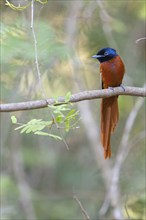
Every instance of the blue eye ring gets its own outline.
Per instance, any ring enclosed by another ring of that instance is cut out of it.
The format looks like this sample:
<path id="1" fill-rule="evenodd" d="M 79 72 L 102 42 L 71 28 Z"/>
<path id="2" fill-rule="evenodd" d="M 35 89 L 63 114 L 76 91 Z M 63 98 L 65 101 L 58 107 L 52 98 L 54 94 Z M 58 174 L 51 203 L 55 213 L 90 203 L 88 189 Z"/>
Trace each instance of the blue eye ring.
<path id="1" fill-rule="evenodd" d="M 105 56 L 109 55 L 107 51 L 106 50 L 104 54 Z"/>

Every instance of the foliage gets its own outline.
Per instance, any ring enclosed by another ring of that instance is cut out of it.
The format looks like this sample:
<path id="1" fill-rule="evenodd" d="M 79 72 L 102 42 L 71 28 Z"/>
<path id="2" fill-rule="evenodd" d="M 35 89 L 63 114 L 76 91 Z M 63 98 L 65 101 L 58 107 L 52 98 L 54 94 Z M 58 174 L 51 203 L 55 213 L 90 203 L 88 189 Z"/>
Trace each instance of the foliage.
<path id="1" fill-rule="evenodd" d="M 13 4 L 9 2 L 11 1 L 5 0 L 6 1 L 5 5 L 10 7 L 11 9 L 20 11 L 24 10 L 30 6 L 31 2 L 27 3 L 28 1 L 29 0 L 24 0 L 26 1 L 25 5 L 21 6 L 20 2 L 18 6 L 16 6 Z M 41 4 L 45 4 L 49 1 L 47 0 L 34 0 L 35 3 L 35 1 L 41 3 Z"/>
<path id="2" fill-rule="evenodd" d="M 2 60 L 3 65 L 9 63 L 14 65 L 14 64 L 18 67 L 22 66 L 26 61 L 26 63 L 34 60 L 34 44 L 33 39 L 29 40 L 30 36 L 28 33 L 28 29 L 24 27 L 20 24 L 20 20 L 14 25 L 7 25 L 2 22 L 0 25 L 1 25 L 1 48 L 3 55 L 1 58 Z M 40 59 L 41 63 L 45 56 L 48 59 L 43 61 L 46 65 L 47 61 L 52 62 L 53 56 L 57 57 L 67 58 L 68 51 L 66 47 L 61 43 L 60 43 L 56 37 L 56 34 L 52 27 L 42 21 L 42 22 L 39 23 L 39 27 L 37 29 L 38 32 L 37 37 L 37 43 L 39 54 L 39 61 Z M 30 34 L 31 34 L 30 30 L 29 29 L 29 34 Z"/>
<path id="3" fill-rule="evenodd" d="M 18 5 L 20 6 L 16 6 L 13 4 L 9 2 L 11 1 L 5 0 L 6 1 L 5 5 L 10 7 L 11 9 L 20 11 L 25 9 L 30 6 L 31 3 L 30 2 L 25 5 L 26 6 L 22 6 Z"/>
<path id="4" fill-rule="evenodd" d="M 79 113 L 80 112 L 75 109 L 70 107 L 73 105 L 69 103 L 70 98 L 71 94 L 72 93 L 68 92 L 65 97 L 65 104 L 62 104 L 58 102 L 56 102 L 57 105 L 52 106 L 50 105 L 48 106 L 51 111 L 52 119 L 48 121 L 45 121 L 41 119 L 32 119 L 28 122 L 24 124 L 19 122 L 17 122 L 17 118 L 14 115 L 10 117 L 13 124 L 20 125 L 14 130 L 20 130 L 20 134 L 25 133 L 27 134 L 32 133 L 36 135 L 48 136 L 53 138 L 57 140 L 62 140 L 62 137 L 58 135 L 47 132 L 47 130 L 51 131 L 53 125 L 57 126 L 58 129 L 61 129 L 66 131 L 67 132 L 73 129 L 77 128 L 77 126 L 79 119 L 77 119 L 77 117 Z M 68 102 L 68 106 L 67 104 Z"/>

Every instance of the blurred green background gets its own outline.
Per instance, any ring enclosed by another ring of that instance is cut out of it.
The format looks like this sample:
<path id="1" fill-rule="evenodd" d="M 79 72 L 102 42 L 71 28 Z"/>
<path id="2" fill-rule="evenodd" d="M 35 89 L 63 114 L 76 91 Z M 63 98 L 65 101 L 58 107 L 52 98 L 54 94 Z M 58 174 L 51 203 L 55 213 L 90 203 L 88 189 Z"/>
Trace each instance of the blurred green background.
<path id="1" fill-rule="evenodd" d="M 75 108 L 80 110 L 79 128 L 66 133 L 63 130 L 63 135 L 69 147 L 69 152 L 66 148 L 64 142 L 45 137 L 29 134 L 20 134 L 19 131 L 14 131 L 15 127 L 11 122 L 11 116 L 15 115 L 20 122 L 24 123 L 34 118 L 49 120 L 51 115 L 48 109 L 8 113 L 1 113 L 1 219 L 85 219 L 77 203 L 72 197 L 75 193 L 92 219 L 100 219 L 99 212 L 106 194 L 105 181 L 103 172 L 109 164 L 114 165 L 118 147 L 123 134 L 126 121 L 137 99 L 131 96 L 119 96 L 120 120 L 117 129 L 112 138 L 112 158 L 108 161 L 103 161 L 103 154 L 97 156 L 95 147 L 100 148 L 98 141 L 98 136 L 100 117 L 100 100 L 95 100 L 74 105 Z M 45 5 L 38 1 L 34 5 L 34 25 L 37 41 L 39 65 L 43 84 L 47 97 L 63 96 L 69 91 L 73 93 L 85 90 L 100 89 L 99 64 L 90 57 L 103 47 L 114 47 L 125 62 L 126 72 L 123 84 L 127 86 L 134 86 L 143 87 L 145 80 L 146 57 L 145 52 L 145 41 L 135 42 L 139 38 L 145 36 L 146 4 L 144 0 L 137 1 L 133 0 L 125 1 L 81 1 L 49 0 Z M 42 98 L 35 63 L 34 42 L 31 27 L 31 10 L 30 6 L 21 11 L 13 10 L 2 1 L 1 6 L 1 103 L 9 103 L 40 99 Z M 138 114 L 130 134 L 129 143 L 132 147 L 122 167 L 119 183 L 123 208 L 126 218 L 125 203 L 127 207 L 128 214 L 131 219 L 144 219 L 145 196 L 145 138 L 143 134 L 145 127 L 145 110 L 143 105 Z M 16 6 L 28 5 L 28 1 L 9 1 Z M 109 219 L 114 217 L 110 211 L 103 217 Z M 54 127 L 54 132 L 59 135 L 58 129 Z"/>

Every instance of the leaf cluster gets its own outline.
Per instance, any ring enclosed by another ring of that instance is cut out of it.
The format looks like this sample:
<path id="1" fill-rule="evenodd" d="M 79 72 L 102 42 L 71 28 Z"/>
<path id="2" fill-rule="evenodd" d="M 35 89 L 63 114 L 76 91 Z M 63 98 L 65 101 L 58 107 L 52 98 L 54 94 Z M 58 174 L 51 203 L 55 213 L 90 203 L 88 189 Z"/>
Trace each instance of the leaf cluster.
<path id="1" fill-rule="evenodd" d="M 50 110 L 51 114 L 51 119 L 47 121 L 46 121 L 42 119 L 32 119 L 26 123 L 22 123 L 18 122 L 16 116 L 11 116 L 11 119 L 12 123 L 17 125 L 19 126 L 14 129 L 16 130 L 20 130 L 21 135 L 23 133 L 27 134 L 32 133 L 36 135 L 48 136 L 58 140 L 62 140 L 62 138 L 60 135 L 52 133 L 51 130 L 53 125 L 55 125 L 58 129 L 62 129 L 66 132 L 71 131 L 69 130 L 77 128 L 77 126 L 79 119 L 78 117 L 79 111 L 75 110 L 77 109 L 72 108 L 72 105 L 69 101 L 71 94 L 72 93 L 68 92 L 65 97 L 65 103 L 63 104 L 56 102 L 58 105 L 55 106 L 49 105 L 48 106 Z"/>
<path id="2" fill-rule="evenodd" d="M 1 39 L 0 37 L 1 44 L 1 48 L 3 56 L 1 57 L 3 65 L 6 64 L 12 64 L 17 66 L 18 67 L 24 67 L 24 61 L 26 65 L 26 63 L 34 61 L 34 43 L 32 39 L 30 39 L 31 33 L 30 28 L 24 27 L 22 27 L 21 21 L 17 21 L 15 25 L 8 25 L 2 22 L 0 23 L 1 27 L 0 34 L 1 32 Z M 40 21 L 38 26 L 36 27 L 37 37 L 37 42 L 39 57 L 39 61 L 45 63 L 43 64 L 48 65 L 48 60 L 51 64 L 53 59 L 57 59 L 67 60 L 69 51 L 66 46 L 66 45 L 61 42 L 57 39 L 55 30 L 49 25 L 42 21 Z M 29 22 L 28 25 L 29 27 Z"/>

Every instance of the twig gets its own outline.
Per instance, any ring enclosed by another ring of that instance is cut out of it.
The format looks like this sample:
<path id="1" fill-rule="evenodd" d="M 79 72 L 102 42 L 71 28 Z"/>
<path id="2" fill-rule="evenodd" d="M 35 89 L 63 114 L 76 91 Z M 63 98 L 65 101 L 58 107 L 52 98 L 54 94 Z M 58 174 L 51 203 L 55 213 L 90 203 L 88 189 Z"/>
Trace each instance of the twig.
<path id="1" fill-rule="evenodd" d="M 56 126 L 59 131 L 61 137 L 63 142 L 64 142 L 66 149 L 69 150 L 69 147 L 61 131 L 60 127 L 57 122 L 53 113 L 50 108 L 52 118 L 53 120 L 53 122 Z"/>
<path id="2" fill-rule="evenodd" d="M 43 98 L 46 99 L 45 89 L 44 88 L 42 82 L 41 75 L 39 67 L 38 56 L 37 41 L 35 32 L 34 27 L 34 0 L 31 0 L 31 25 L 32 33 L 34 41 L 35 58 L 35 61 L 37 73 L 39 82 L 39 84 Z"/>
<path id="3" fill-rule="evenodd" d="M 34 41 L 35 55 L 35 61 L 37 73 L 40 87 L 41 92 L 44 99 L 45 99 L 46 107 L 50 104 L 47 99 L 46 93 L 42 83 L 42 80 L 40 71 L 39 67 L 38 56 L 37 41 L 35 32 L 34 27 L 34 0 L 31 0 L 31 27 Z M 65 145 L 68 151 L 69 149 L 68 145 L 64 138 L 62 133 L 61 132 L 60 130 L 60 134 Z M 58 124 L 57 123 L 54 119 L 54 116 L 51 110 L 50 110 L 52 117 L 57 128 L 58 128 Z M 46 3 L 46 1 L 43 3 L 42 1 L 39 1 L 44 4 Z"/>
<path id="4" fill-rule="evenodd" d="M 123 87 L 125 88 L 125 92 L 121 87 L 118 87 L 114 88 L 114 91 L 110 89 L 98 90 L 85 91 L 81 92 L 71 95 L 69 102 L 73 103 L 82 101 L 86 100 L 90 100 L 102 98 L 105 98 L 118 95 L 126 95 L 137 96 L 146 97 L 146 90 L 145 88 L 133 87 Z M 45 100 L 39 100 L 23 102 L 15 103 L 0 104 L 0 112 L 7 112 L 18 111 L 31 110 L 48 107 L 48 103 L 50 105 L 60 105 L 65 103 L 65 97 L 58 97 L 58 101 L 56 102 L 54 98 L 49 98 Z"/>
<path id="5" fill-rule="evenodd" d="M 86 220 L 91 220 L 91 219 L 84 208 L 81 202 L 75 194 L 73 197 L 75 201 L 76 201 L 80 208 L 84 216 L 85 216 Z"/>
<path id="6" fill-rule="evenodd" d="M 143 40 L 146 40 L 146 37 L 143 37 L 138 39 L 137 38 L 136 43 L 138 43 Z"/>

